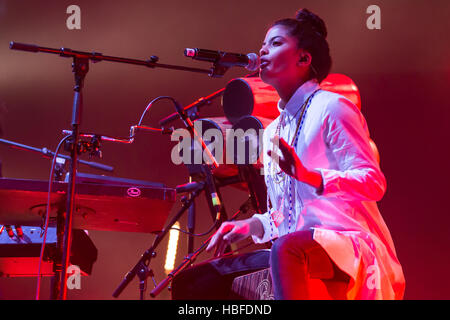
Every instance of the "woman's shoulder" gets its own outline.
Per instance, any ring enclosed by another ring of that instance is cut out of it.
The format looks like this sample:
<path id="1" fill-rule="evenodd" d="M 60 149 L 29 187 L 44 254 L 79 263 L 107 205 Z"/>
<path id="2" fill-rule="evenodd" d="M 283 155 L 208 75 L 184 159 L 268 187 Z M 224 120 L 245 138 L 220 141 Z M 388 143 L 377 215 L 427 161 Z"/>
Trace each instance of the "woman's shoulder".
<path id="1" fill-rule="evenodd" d="M 319 94 L 320 102 L 323 107 L 323 116 L 343 117 L 341 116 L 347 117 L 351 114 L 360 114 L 359 108 L 350 100 L 344 96 L 337 93 L 325 90 L 320 90 Z"/>

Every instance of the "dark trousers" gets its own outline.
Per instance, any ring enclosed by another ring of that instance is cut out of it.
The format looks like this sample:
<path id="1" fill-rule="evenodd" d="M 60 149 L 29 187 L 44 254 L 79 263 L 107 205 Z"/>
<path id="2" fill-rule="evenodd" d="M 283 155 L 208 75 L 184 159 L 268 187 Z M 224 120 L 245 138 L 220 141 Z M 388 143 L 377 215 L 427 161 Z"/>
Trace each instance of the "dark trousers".
<path id="1" fill-rule="evenodd" d="M 317 279 L 338 281 L 344 284 L 349 281 L 349 276 L 339 269 L 326 252 L 313 238 L 313 232 L 308 230 L 291 233 L 283 236 L 276 240 L 271 248 L 270 261 L 271 273 L 275 299 L 280 300 L 306 300 L 310 298 L 308 283 L 308 278 Z"/>

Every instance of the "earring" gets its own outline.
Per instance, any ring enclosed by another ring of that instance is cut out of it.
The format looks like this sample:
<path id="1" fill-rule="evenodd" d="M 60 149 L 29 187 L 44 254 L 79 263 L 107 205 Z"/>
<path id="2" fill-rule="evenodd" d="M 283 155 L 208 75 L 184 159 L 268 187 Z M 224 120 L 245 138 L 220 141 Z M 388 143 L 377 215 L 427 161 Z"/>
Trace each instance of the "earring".
<path id="1" fill-rule="evenodd" d="M 308 57 L 305 55 L 306 56 L 302 56 L 299 61 L 300 62 L 307 62 L 308 61 Z"/>

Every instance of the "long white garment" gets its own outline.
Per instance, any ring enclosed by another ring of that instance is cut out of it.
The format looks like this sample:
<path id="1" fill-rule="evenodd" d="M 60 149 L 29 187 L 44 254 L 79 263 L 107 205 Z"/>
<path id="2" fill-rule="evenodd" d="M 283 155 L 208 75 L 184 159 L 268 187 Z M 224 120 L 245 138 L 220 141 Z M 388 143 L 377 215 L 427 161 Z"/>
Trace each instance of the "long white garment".
<path id="1" fill-rule="evenodd" d="M 351 277 L 347 293 L 348 299 L 403 299 L 405 282 L 401 266 L 397 258 L 392 238 L 376 204 L 384 195 L 386 187 L 386 181 L 369 143 L 369 133 L 365 119 L 357 107 L 345 97 L 328 91 L 320 90 L 314 96 L 306 112 L 303 125 L 300 132 L 296 151 L 304 166 L 321 172 L 324 184 L 323 192 L 319 195 L 315 188 L 289 177 L 280 183 L 275 183 L 268 168 L 275 168 L 275 172 L 280 172 L 279 166 L 267 156 L 267 150 L 274 149 L 270 140 L 275 134 L 275 130 L 282 118 L 280 136 L 290 144 L 294 135 L 300 115 L 299 109 L 307 99 L 319 86 L 316 80 L 310 80 L 299 87 L 284 109 L 279 108 L 281 114 L 266 129 L 263 136 L 264 148 L 264 169 L 268 195 L 273 207 L 283 213 L 284 219 L 278 228 L 271 221 L 269 213 L 253 215 L 263 223 L 264 233 L 262 238 L 252 237 L 256 243 L 262 243 L 289 233 L 289 181 L 292 181 L 293 209 L 290 232 L 310 229 L 314 229 L 314 238 L 327 252 L 333 261 Z"/>

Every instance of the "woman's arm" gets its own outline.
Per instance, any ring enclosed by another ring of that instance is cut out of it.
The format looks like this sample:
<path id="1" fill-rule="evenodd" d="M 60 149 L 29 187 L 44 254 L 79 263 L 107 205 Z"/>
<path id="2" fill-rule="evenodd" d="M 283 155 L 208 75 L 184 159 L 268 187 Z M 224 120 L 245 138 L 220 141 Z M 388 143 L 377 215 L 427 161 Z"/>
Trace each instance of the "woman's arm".
<path id="1" fill-rule="evenodd" d="M 296 153 L 295 149 L 287 143 L 284 139 L 277 136 L 274 136 L 271 140 L 272 143 L 279 146 L 282 156 L 280 157 L 274 154 L 273 154 L 271 150 L 268 151 L 268 156 L 272 157 L 273 161 L 277 161 L 281 169 L 287 174 L 293 177 L 297 180 L 308 184 L 316 188 L 320 192 L 323 187 L 323 181 L 322 176 L 320 172 L 315 170 L 311 170 L 305 167 L 301 161 Z"/>
<path id="2" fill-rule="evenodd" d="M 369 134 L 364 117 L 355 105 L 345 98 L 341 98 L 330 101 L 324 110 L 323 117 L 324 125 L 323 136 L 336 161 L 338 169 L 326 169 L 316 168 L 321 174 L 323 178 L 323 195 L 329 195 L 336 196 L 351 201 L 380 201 L 384 194 L 386 189 L 386 180 L 380 168 L 370 144 Z"/>
<path id="3" fill-rule="evenodd" d="M 384 194 L 386 187 L 386 180 L 377 162 L 369 141 L 369 136 L 365 120 L 355 105 L 343 97 L 332 101 L 324 108 L 323 119 L 323 134 L 325 142 L 335 158 L 338 168 L 334 169 L 314 168 L 306 168 L 293 147 L 289 146 L 285 140 L 276 136 L 271 141 L 279 146 L 281 156 L 274 154 L 269 150 L 268 155 L 272 157 L 274 161 L 278 161 L 282 170 L 299 181 L 309 184 L 317 189 L 318 194 L 338 196 L 350 201 L 354 200 L 365 201 L 369 200 L 376 201 L 380 200 Z"/>

